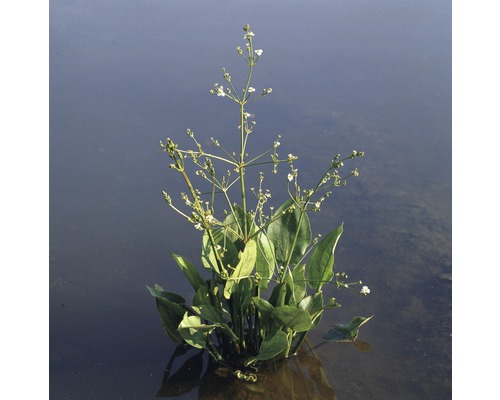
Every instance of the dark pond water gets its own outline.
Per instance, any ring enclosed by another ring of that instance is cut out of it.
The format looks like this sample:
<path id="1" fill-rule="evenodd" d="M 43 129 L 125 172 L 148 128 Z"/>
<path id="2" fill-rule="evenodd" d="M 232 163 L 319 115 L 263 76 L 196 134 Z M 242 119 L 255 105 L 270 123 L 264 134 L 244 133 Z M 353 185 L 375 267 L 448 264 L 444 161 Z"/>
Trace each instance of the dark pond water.
<path id="1" fill-rule="evenodd" d="M 355 161 L 361 175 L 332 196 L 312 219 L 313 233 L 324 233 L 344 222 L 345 231 L 336 253 L 337 267 L 370 286 L 371 295 L 364 297 L 345 291 L 331 290 L 343 307 L 326 314 L 320 326 L 309 336 L 313 345 L 321 344 L 321 336 L 335 323 L 348 321 L 353 315 L 375 315 L 361 330 L 359 339 L 370 344 L 371 352 L 361 352 L 351 344 L 325 344 L 317 348 L 314 371 L 322 371 L 330 389 L 320 398 L 401 400 L 451 399 L 451 1 L 422 0 L 338 1 L 109 1 L 52 0 L 50 11 L 50 399 L 151 399 L 174 394 L 161 383 L 176 346 L 163 334 L 154 301 L 145 286 L 158 283 L 168 290 L 189 293 L 181 273 L 169 257 L 169 249 L 198 262 L 200 234 L 170 210 L 161 195 L 162 189 L 174 194 L 183 190 L 177 176 L 168 169 L 168 156 L 158 152 L 159 141 L 171 136 L 186 144 L 185 128 L 191 128 L 206 142 L 212 135 L 227 144 L 234 139 L 237 115 L 229 103 L 208 93 L 215 82 L 222 82 L 220 67 L 228 67 L 236 81 L 244 69 L 234 48 L 244 45 L 242 26 L 249 22 L 255 34 L 255 46 L 265 50 L 255 71 L 254 87 L 273 87 L 273 93 L 251 108 L 257 122 L 254 134 L 255 148 L 267 147 L 281 133 L 281 152 L 299 154 L 297 165 L 304 179 L 314 179 L 334 155 L 364 149 L 366 156 Z M 210 398 L 206 390 L 223 394 L 222 386 L 209 378 L 197 385 L 185 375 L 176 399 Z M 198 358 L 190 371 L 195 382 L 200 365 Z M 272 199 L 278 203 L 286 196 L 275 188 Z M 176 357 L 172 374 L 189 356 Z M 287 171 L 284 167 L 276 182 L 285 182 Z M 270 169 L 265 171 L 269 186 L 273 182 Z"/>

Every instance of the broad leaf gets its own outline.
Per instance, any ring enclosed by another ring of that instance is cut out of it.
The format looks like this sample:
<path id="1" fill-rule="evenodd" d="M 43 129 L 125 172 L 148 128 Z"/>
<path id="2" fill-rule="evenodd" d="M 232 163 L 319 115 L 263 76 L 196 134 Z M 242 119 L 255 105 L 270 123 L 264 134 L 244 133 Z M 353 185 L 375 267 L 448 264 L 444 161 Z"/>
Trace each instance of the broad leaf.
<path id="1" fill-rule="evenodd" d="M 343 223 L 337 228 L 329 233 L 319 242 L 312 255 L 308 263 L 306 271 L 306 275 L 309 286 L 316 291 L 320 291 L 321 287 L 332 279 L 334 275 L 333 269 L 334 263 L 334 250 L 343 231 Z"/>
<path id="2" fill-rule="evenodd" d="M 222 254 L 221 261 L 226 269 L 228 264 L 234 267 L 238 262 L 238 250 L 232 241 L 226 236 L 224 234 L 222 229 L 213 229 L 212 234 L 215 245 L 221 247 L 218 251 Z M 205 231 L 202 242 L 202 262 L 205 268 L 213 270 L 220 274 L 219 268 L 216 259 L 211 241 L 208 232 Z"/>
<path id="3" fill-rule="evenodd" d="M 258 310 L 261 314 L 260 323 L 263 329 L 267 332 L 271 331 L 273 324 L 273 313 L 275 309 L 272 304 L 265 300 L 259 297 L 253 297 L 253 301 Z"/>
<path id="4" fill-rule="evenodd" d="M 179 304 L 183 304 L 185 303 L 185 299 L 181 296 L 175 293 L 165 291 L 162 287 L 157 284 L 155 284 L 155 288 L 150 288 L 152 287 L 147 286 L 147 289 L 150 291 L 151 295 L 158 298 L 162 298 L 174 303 Z"/>
<path id="5" fill-rule="evenodd" d="M 202 349 L 207 348 L 207 343 L 208 335 L 215 329 L 215 325 L 209 325 L 203 324 L 198 316 L 188 316 L 188 313 L 186 313 L 179 324 L 178 329 L 179 333 L 186 342 L 190 345 L 194 347 Z"/>
<path id="6" fill-rule="evenodd" d="M 256 306 L 263 316 L 263 317 L 267 319 L 271 317 L 273 312 L 274 312 L 275 308 L 272 304 L 265 300 L 259 297 L 253 297 L 253 301 Z"/>
<path id="7" fill-rule="evenodd" d="M 283 274 L 282 278 L 286 288 L 284 303 L 280 305 L 284 304 L 289 305 L 294 305 L 294 307 L 297 303 L 295 299 L 294 292 L 294 281 L 289 268 L 286 268 Z"/>
<path id="8" fill-rule="evenodd" d="M 249 277 L 245 277 L 235 283 L 234 288 L 236 289 L 234 298 L 237 303 L 243 315 L 248 305 L 253 304 L 252 297 L 252 291 L 254 286 L 253 283 L 253 279 Z"/>
<path id="9" fill-rule="evenodd" d="M 207 285 L 200 285 L 197 291 L 196 292 L 192 302 L 193 306 L 210 305 L 212 304 L 209 292 L 209 289 Z"/>
<path id="10" fill-rule="evenodd" d="M 187 259 L 182 256 L 174 254 L 172 251 L 170 254 L 177 263 L 191 284 L 195 291 L 197 291 L 200 285 L 204 285 L 206 283 L 202 279 L 197 270 Z"/>
<path id="11" fill-rule="evenodd" d="M 283 282 L 284 283 L 277 284 L 273 289 L 269 298 L 269 302 L 272 306 L 276 307 L 281 306 L 286 304 L 287 290 L 287 284 Z"/>
<path id="12" fill-rule="evenodd" d="M 304 254 L 312 238 L 311 228 L 307 214 L 304 212 L 301 219 L 300 217 L 302 213 L 300 209 L 295 203 L 292 198 L 279 207 L 274 216 L 282 215 L 281 217 L 270 224 L 267 231 L 268 237 L 274 245 L 277 264 L 286 267 L 286 262 L 290 257 L 290 264 L 296 264 Z M 288 210 L 295 205 L 295 207 L 292 211 Z"/>
<path id="13" fill-rule="evenodd" d="M 200 306 L 192 306 L 193 310 L 200 316 L 205 319 L 213 323 L 217 323 L 222 324 L 228 321 L 224 317 L 223 312 L 213 306 L 209 305 L 202 305 Z"/>
<path id="14" fill-rule="evenodd" d="M 273 317 L 279 320 L 282 325 L 293 330 L 293 331 L 300 332 L 306 331 L 310 329 L 312 325 L 312 321 L 310 316 L 308 312 L 300 308 L 293 306 L 287 305 L 277 307 L 273 313 Z"/>
<path id="15" fill-rule="evenodd" d="M 213 326 L 219 327 L 230 339 L 235 340 L 239 339 L 231 329 L 227 323 L 230 319 L 229 313 L 225 310 L 220 310 L 213 306 L 207 305 L 203 305 L 199 307 L 193 307 L 194 311 L 200 316 L 205 319 L 213 323 Z"/>
<path id="16" fill-rule="evenodd" d="M 305 297 L 306 293 L 306 289 L 305 270 L 306 264 L 301 264 L 296 266 L 295 266 L 291 272 L 294 284 L 293 288 L 294 294 L 295 299 L 297 303 L 301 301 Z"/>
<path id="17" fill-rule="evenodd" d="M 282 352 L 288 347 L 288 343 L 287 336 L 283 331 L 278 330 L 271 336 L 266 337 L 262 343 L 260 349 L 259 354 L 256 356 L 251 358 L 245 362 L 245 367 L 257 361 L 261 361 L 270 359 L 278 355 Z"/>
<path id="18" fill-rule="evenodd" d="M 226 282 L 224 289 L 224 298 L 229 299 L 232 292 L 234 283 L 242 279 L 251 275 L 253 271 L 255 266 L 256 256 L 257 253 L 255 240 L 250 240 L 245 246 L 244 250 L 241 254 L 239 263 Z"/>
<path id="19" fill-rule="evenodd" d="M 156 284 L 154 288 L 147 286 L 147 288 L 156 299 L 156 304 L 159 314 L 161 323 L 166 334 L 169 337 L 175 342 L 180 343 L 182 339 L 177 330 L 177 328 L 184 315 L 189 309 L 185 306 L 185 302 L 184 298 L 174 293 L 164 291 L 160 285 Z"/>
<path id="20" fill-rule="evenodd" d="M 359 316 L 352 319 L 352 321 L 348 324 L 337 324 L 324 335 L 323 339 L 330 342 L 350 342 L 355 341 L 357 337 L 359 332 L 359 328 L 374 316 L 366 317 L 361 317 Z"/>
<path id="21" fill-rule="evenodd" d="M 299 307 L 300 307 L 306 311 L 312 316 L 318 312 L 323 310 L 323 294 L 321 293 L 315 293 L 306 297 L 299 303 Z"/>
<path id="22" fill-rule="evenodd" d="M 260 275 L 261 279 L 259 283 L 259 288 L 262 290 L 266 289 L 273 274 L 276 262 L 274 248 L 273 244 L 264 233 L 260 233 L 256 239 L 257 247 L 256 272 Z"/>
<path id="23" fill-rule="evenodd" d="M 317 292 L 304 298 L 299 304 L 299 306 L 309 313 L 310 316 L 313 323 L 311 329 L 315 328 L 320 322 L 323 311 L 325 307 L 323 305 L 323 295 L 321 292 Z"/>
<path id="24" fill-rule="evenodd" d="M 186 313 L 186 309 L 180 305 L 176 303 L 172 302 L 160 297 L 156 297 L 156 304 L 160 318 L 161 323 L 166 334 L 170 338 L 175 342 L 178 343 L 182 342 L 182 338 L 177 329 L 180 322 L 182 321 L 183 317 Z"/>

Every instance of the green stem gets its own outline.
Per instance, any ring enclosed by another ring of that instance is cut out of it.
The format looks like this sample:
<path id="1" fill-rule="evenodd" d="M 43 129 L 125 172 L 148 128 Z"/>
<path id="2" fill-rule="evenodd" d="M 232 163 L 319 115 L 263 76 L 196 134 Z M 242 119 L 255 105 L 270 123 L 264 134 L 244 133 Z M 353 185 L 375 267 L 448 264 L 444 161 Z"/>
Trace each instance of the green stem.
<path id="1" fill-rule="evenodd" d="M 292 350 L 291 353 L 292 355 L 296 354 L 302 344 L 306 338 L 307 332 L 308 331 L 304 331 L 299 334 L 299 337 L 296 344 Z"/>
<path id="2" fill-rule="evenodd" d="M 244 176 L 245 172 L 245 152 L 246 148 L 245 131 L 245 111 L 244 107 L 248 99 L 248 91 L 250 84 L 255 61 L 251 52 L 248 61 L 249 66 L 249 70 L 245 87 L 242 100 L 240 102 L 240 159 L 238 172 L 240 176 L 242 207 L 244 217 L 242 237 L 245 243 L 248 239 L 248 223 L 246 218 L 247 210 L 245 184 L 245 180 Z M 251 38 L 250 41 L 250 48 L 252 52 L 253 48 Z"/>
<path id="3" fill-rule="evenodd" d="M 244 160 L 245 156 L 245 151 L 244 128 L 244 100 L 240 104 L 240 160 L 238 168 L 238 172 L 240 176 L 241 193 L 243 216 L 243 227 L 242 236 L 245 243 L 247 239 L 247 233 L 248 231 L 246 214 L 247 212 L 246 198 L 245 181 L 245 164 Z M 246 89 L 245 92 L 246 95 Z"/>
<path id="4" fill-rule="evenodd" d="M 193 198 L 193 202 L 196 210 L 198 210 L 199 214 L 203 220 L 205 226 L 208 224 L 204 215 L 203 210 L 195 190 L 188 176 L 183 168 L 179 170 L 185 181 L 188 187 Z M 211 230 L 210 228 L 207 228 L 206 231 L 209 237 L 212 248 L 215 255 L 218 266 L 220 272 L 225 271 L 225 269 L 219 254 L 217 250 L 217 246 Z"/>
<path id="5" fill-rule="evenodd" d="M 216 159 L 220 161 L 222 161 L 232 165 L 236 166 L 239 164 L 238 163 L 232 160 L 209 153 L 195 152 L 197 153 L 192 153 L 197 157 L 204 157 Z M 191 152 L 187 150 L 177 150 L 180 152 L 187 155 L 187 156 L 191 156 Z M 198 164 L 196 164 L 200 166 L 202 165 Z"/>

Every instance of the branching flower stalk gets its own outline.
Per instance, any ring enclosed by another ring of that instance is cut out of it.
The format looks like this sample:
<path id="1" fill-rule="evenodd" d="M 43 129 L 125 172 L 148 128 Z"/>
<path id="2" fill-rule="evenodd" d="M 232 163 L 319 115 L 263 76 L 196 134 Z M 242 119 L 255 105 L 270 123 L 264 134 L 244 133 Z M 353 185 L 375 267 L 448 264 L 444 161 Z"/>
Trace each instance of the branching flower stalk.
<path id="1" fill-rule="evenodd" d="M 230 100 L 238 104 L 239 120 L 239 148 L 237 152 L 228 151 L 217 139 L 210 138 L 216 152 L 206 152 L 192 130 L 188 129 L 186 134 L 194 141 L 195 149 L 182 150 L 170 139 L 160 145 L 173 161 L 170 167 L 180 173 L 188 190 L 180 196 L 186 207 L 186 211 L 175 205 L 170 195 L 163 191 L 163 196 L 170 207 L 203 233 L 201 259 L 203 266 L 212 276 L 204 279 L 193 264 L 187 258 L 170 253 L 196 292 L 190 305 L 178 294 L 166 291 L 158 285 L 148 288 L 155 298 L 165 332 L 174 341 L 188 344 L 195 348 L 206 349 L 215 360 L 235 369 L 235 375 L 244 379 L 253 374 L 245 370 L 280 355 L 288 357 L 296 353 L 309 331 L 317 326 L 324 311 L 339 306 L 335 298 L 324 299 L 322 288 L 325 284 L 334 284 L 340 289 L 356 290 L 361 281 L 347 282 L 347 274 L 334 272 L 334 250 L 343 231 L 343 224 L 324 236 L 318 235 L 313 239 L 308 212 L 319 212 L 322 204 L 332 193 L 331 188 L 346 185 L 348 178 L 359 175 L 356 168 L 343 179 L 339 172 L 346 162 L 365 154 L 355 151 L 345 158 L 336 155 L 323 175 L 312 189 L 302 190 L 298 183 L 298 170 L 294 166 L 297 156 L 290 154 L 285 158 L 280 158 L 276 149 L 282 144 L 280 134 L 268 150 L 253 156 L 248 155 L 248 146 L 255 122 L 245 107 L 252 102 L 273 92 L 271 88 L 263 89 L 260 95 L 255 95 L 256 90 L 251 84 L 254 69 L 264 50 L 254 48 L 254 34 L 248 24 L 243 28 L 246 52 L 239 46 L 236 51 L 244 58 L 248 68 L 246 80 L 240 93 L 235 87 L 230 74 L 223 68 L 223 77 L 227 86 L 216 83 L 210 93 Z M 264 173 L 259 171 L 258 189 L 247 190 L 247 172 L 249 167 L 271 165 L 273 174 L 280 163 L 288 163 L 292 171 L 287 176 L 286 190 L 290 198 L 276 209 L 271 204 L 268 215 L 265 209 L 271 196 L 270 191 L 263 188 Z M 196 168 L 196 174 L 209 189 L 202 191 L 197 188 L 189 175 L 185 165 L 188 158 Z M 227 208 L 222 216 L 217 213 L 217 199 L 220 194 Z M 239 186 L 240 205 L 231 200 L 231 192 Z M 218 177 L 216 163 L 230 168 L 224 176 Z M 255 208 L 250 209 L 247 197 L 252 192 L 256 198 Z M 371 291 L 366 285 L 358 293 L 365 296 Z"/>

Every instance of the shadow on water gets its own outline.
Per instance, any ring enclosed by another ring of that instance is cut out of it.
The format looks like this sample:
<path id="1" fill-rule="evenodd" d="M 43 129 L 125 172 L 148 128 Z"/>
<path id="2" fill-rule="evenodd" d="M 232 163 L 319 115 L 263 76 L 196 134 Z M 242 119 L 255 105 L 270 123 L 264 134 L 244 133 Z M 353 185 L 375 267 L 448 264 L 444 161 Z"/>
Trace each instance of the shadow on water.
<path id="1" fill-rule="evenodd" d="M 299 399 L 303 400 L 336 399 L 335 391 L 328 379 L 322 364 L 315 350 L 326 342 L 322 342 L 314 348 L 307 344 L 302 347 L 296 356 L 286 359 L 273 360 L 260 366 L 259 370 L 254 371 L 257 378 L 256 382 L 250 381 L 251 372 L 247 371 L 247 380 L 238 377 L 231 370 L 216 363 L 202 351 L 198 351 L 182 346 L 178 346 L 173 353 L 166 367 L 161 387 L 155 397 L 159 398 L 196 398 L 205 400 L 244 399 L 262 399 L 264 395 L 266 399 Z M 361 352 L 371 351 L 370 344 L 357 340 L 352 343 Z"/>

